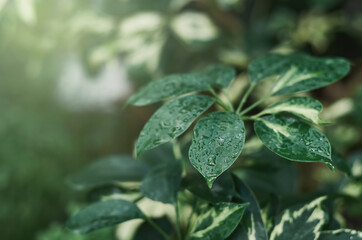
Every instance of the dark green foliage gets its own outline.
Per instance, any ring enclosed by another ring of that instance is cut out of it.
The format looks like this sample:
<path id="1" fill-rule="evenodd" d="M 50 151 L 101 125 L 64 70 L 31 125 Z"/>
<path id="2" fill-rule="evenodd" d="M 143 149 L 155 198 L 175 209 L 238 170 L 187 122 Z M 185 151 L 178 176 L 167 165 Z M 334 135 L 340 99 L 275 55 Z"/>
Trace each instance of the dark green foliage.
<path id="1" fill-rule="evenodd" d="M 249 69 L 251 83 L 245 95 L 242 96 L 239 106 L 235 108 L 225 89 L 219 95 L 212 87 L 224 89 L 228 87 L 236 72 L 230 67 L 217 65 L 195 73 L 171 75 L 155 81 L 146 86 L 130 98 L 128 103 L 140 106 L 175 97 L 160 107 L 145 125 L 139 136 L 136 148 L 138 157 L 145 152 L 139 162 L 129 157 L 125 157 L 96 162 L 80 174 L 82 180 L 94 175 L 89 188 L 109 182 L 137 181 L 132 193 L 140 193 L 131 200 L 141 206 L 146 199 L 173 205 L 175 212 L 174 227 L 166 229 L 164 225 L 169 223 L 167 217 L 161 222 L 155 222 L 146 214 L 141 213 L 134 203 L 123 200 L 110 200 L 93 204 L 78 213 L 68 222 L 68 226 L 75 231 L 82 233 L 113 225 L 136 218 L 142 218 L 146 221 L 138 229 L 133 239 L 145 239 L 155 237 L 167 239 L 212 240 L 295 240 L 351 237 L 359 237 L 361 233 L 349 230 L 324 231 L 327 227 L 340 228 L 340 224 L 323 209 L 322 202 L 327 198 L 311 196 L 303 200 L 293 195 L 297 193 L 296 171 L 292 163 L 285 160 L 304 162 L 322 162 L 353 177 L 353 172 L 341 155 L 332 149 L 328 139 L 317 127 L 327 122 L 320 119 L 319 115 L 322 110 L 322 104 L 317 100 L 309 97 L 291 96 L 266 107 L 254 115 L 245 115 L 259 105 L 275 95 L 290 94 L 320 88 L 336 81 L 345 76 L 349 70 L 349 64 L 345 59 L 329 58 L 317 58 L 299 54 L 269 55 L 251 63 Z M 260 82 L 271 77 L 277 78 L 268 95 L 243 109 L 249 95 Z M 341 187 L 344 194 L 356 197 L 351 191 L 356 183 L 347 179 Z M 203 115 L 216 101 L 220 110 Z M 193 128 L 192 140 L 187 130 L 198 117 L 199 119 Z M 186 206 L 191 210 L 187 218 L 179 212 Z M 129 192 L 115 192 L 122 198 L 130 198 Z M 252 134 L 252 125 L 256 136 L 245 143 L 245 138 Z M 212 97 L 199 94 L 208 90 Z M 179 96 L 190 92 L 191 95 Z M 188 150 L 188 154 L 184 154 L 184 149 Z"/>

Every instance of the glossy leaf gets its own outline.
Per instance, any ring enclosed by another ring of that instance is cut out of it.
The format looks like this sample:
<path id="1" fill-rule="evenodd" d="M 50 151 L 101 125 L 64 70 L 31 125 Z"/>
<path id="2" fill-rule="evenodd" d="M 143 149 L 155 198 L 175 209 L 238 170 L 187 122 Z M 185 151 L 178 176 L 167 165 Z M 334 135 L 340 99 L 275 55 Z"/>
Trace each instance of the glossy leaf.
<path id="1" fill-rule="evenodd" d="M 223 240 L 227 238 L 233 231 L 239 223 L 243 215 L 244 211 L 248 204 L 226 203 L 217 203 L 207 211 L 198 217 L 194 228 L 189 239 L 192 240 Z"/>
<path id="2" fill-rule="evenodd" d="M 362 232 L 360 231 L 353 230 L 347 229 L 338 229 L 340 230 L 328 231 L 322 231 L 319 235 L 319 236 L 318 240 L 361 240 L 362 238 Z"/>
<path id="3" fill-rule="evenodd" d="M 307 240 L 318 240 L 318 232 L 322 229 L 323 225 L 327 222 L 328 217 L 322 209 L 321 205 L 322 201 L 326 199 L 325 197 L 321 197 L 303 206 L 297 206 L 289 208 L 282 212 L 282 214 L 277 218 L 275 226 L 270 236 L 270 240 Z"/>
<path id="4" fill-rule="evenodd" d="M 218 177 L 215 181 L 212 188 L 210 189 L 200 173 L 195 172 L 190 174 L 189 174 L 183 179 L 185 187 L 188 190 L 196 196 L 200 198 L 209 202 L 230 202 L 233 197 L 236 193 L 233 178 L 229 172 L 225 172 Z"/>
<path id="5" fill-rule="evenodd" d="M 254 122 L 254 128 L 257 135 L 267 148 L 279 155 L 290 160 L 306 162 L 323 162 L 330 166 L 332 165 L 331 156 L 331 147 L 327 138 L 318 130 L 305 123 L 294 118 L 285 116 L 270 115 L 261 118 Z"/>
<path id="6" fill-rule="evenodd" d="M 80 211 L 70 218 L 66 225 L 67 227 L 77 233 L 84 234 L 91 232 L 95 230 L 111 226 L 133 219 L 144 218 L 143 214 L 134 203 L 125 200 L 117 199 L 113 199 L 115 200 L 110 200 L 98 202 L 90 205 Z"/>
<path id="7" fill-rule="evenodd" d="M 294 53 L 294 54 L 287 55 L 271 54 L 254 61 L 249 65 L 249 74 L 251 83 L 256 83 L 275 76 L 280 76 L 277 80 L 272 90 L 272 94 L 275 95 L 289 94 L 298 92 L 307 91 L 322 87 L 330 84 L 346 76 L 350 69 L 350 65 L 347 60 L 340 58 L 319 58 L 313 57 L 303 54 Z"/>
<path id="8" fill-rule="evenodd" d="M 250 204 L 246 209 L 242 220 L 238 227 L 241 229 L 232 234 L 227 240 L 249 240 L 253 239 L 258 240 L 268 240 L 268 238 L 260 210 L 259 204 L 256 198 L 253 193 L 248 186 L 239 179 L 234 176 L 235 183 L 241 198 L 246 202 Z"/>
<path id="9" fill-rule="evenodd" d="M 213 112 L 201 118 L 195 127 L 191 146 L 189 152 L 189 156 L 191 164 L 205 177 L 210 188 L 211 187 L 216 178 L 231 166 L 241 153 L 245 139 L 245 129 L 244 124 L 239 115 L 229 112 Z"/>
<path id="10" fill-rule="evenodd" d="M 276 114 L 282 112 L 288 112 L 315 124 L 319 124 L 324 122 L 319 118 L 319 114 L 321 111 L 323 106 L 319 101 L 312 98 L 306 97 L 293 97 L 276 103 L 268 107 L 257 115 L 259 116 L 269 114 Z"/>
<path id="11" fill-rule="evenodd" d="M 194 120 L 209 108 L 216 101 L 211 97 L 200 95 L 192 95 L 178 98 L 168 102 L 158 109 L 149 120 L 141 131 L 137 144 L 137 155 L 140 156 L 145 151 L 167 142 L 177 137 L 187 130 Z"/>
<path id="12" fill-rule="evenodd" d="M 139 106 L 142 106 L 150 104 L 166 99 L 179 96 L 188 93 L 195 92 L 208 91 L 212 86 L 220 88 L 227 88 L 235 76 L 235 71 L 233 68 L 223 65 L 215 65 L 198 72 L 183 74 L 175 74 L 153 81 L 141 89 L 128 100 L 128 104 Z"/>
<path id="13" fill-rule="evenodd" d="M 138 162 L 130 156 L 124 155 L 116 155 L 101 159 L 90 164 L 77 173 L 69 177 L 68 182 L 75 188 L 79 190 L 88 189 L 104 185 L 121 181 L 141 181 L 145 175 L 149 167 L 142 162 Z"/>
<path id="14" fill-rule="evenodd" d="M 141 192 L 147 197 L 153 200 L 158 201 L 165 203 L 174 203 L 176 200 L 177 193 L 179 189 L 181 181 L 182 168 L 179 161 L 174 160 L 164 164 L 158 166 L 152 169 L 146 176 L 142 183 L 141 188 Z"/>

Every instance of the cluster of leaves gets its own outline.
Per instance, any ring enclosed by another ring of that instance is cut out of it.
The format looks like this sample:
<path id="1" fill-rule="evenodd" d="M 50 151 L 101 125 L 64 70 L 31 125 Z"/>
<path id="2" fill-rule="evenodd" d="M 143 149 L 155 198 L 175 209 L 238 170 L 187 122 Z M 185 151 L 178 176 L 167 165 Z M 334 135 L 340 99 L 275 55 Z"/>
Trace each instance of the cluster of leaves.
<path id="1" fill-rule="evenodd" d="M 345 229 L 326 231 L 331 228 L 327 213 L 321 206 L 326 197 L 320 197 L 306 204 L 287 207 L 273 221 L 267 212 L 260 209 L 258 201 L 245 182 L 228 171 L 241 154 L 244 146 L 246 131 L 243 121 L 253 121 L 256 135 L 267 148 L 281 157 L 294 161 L 307 162 L 321 162 L 326 164 L 332 169 L 336 168 L 351 175 L 350 169 L 344 160 L 332 150 L 327 137 L 314 126 L 325 123 L 319 116 L 322 106 L 320 102 L 313 98 L 291 96 L 267 107 L 257 114 L 250 116 L 246 114 L 273 96 L 288 95 L 311 90 L 328 85 L 344 77 L 349 71 L 349 64 L 346 60 L 338 58 L 317 58 L 301 54 L 280 55 L 272 54 L 253 61 L 249 67 L 250 86 L 236 109 L 230 101 L 222 101 L 215 89 L 225 90 L 236 76 L 235 69 L 222 65 L 216 65 L 194 73 L 171 75 L 152 82 L 141 89 L 129 99 L 128 104 L 142 106 L 170 99 L 156 111 L 141 131 L 136 147 L 138 161 L 128 156 L 114 156 L 94 163 L 70 178 L 70 183 L 79 189 L 89 189 L 112 183 L 120 188 L 124 187 L 124 182 L 134 181 L 142 184 L 134 189 L 122 190 L 120 194 L 104 198 L 78 212 L 68 221 L 67 226 L 75 232 L 86 233 L 133 219 L 143 219 L 167 240 L 173 236 L 156 224 L 152 218 L 140 210 L 138 202 L 145 197 L 152 200 L 173 205 L 176 213 L 175 228 L 174 234 L 180 239 L 253 239 L 270 239 L 274 240 L 291 239 L 297 240 L 302 239 L 361 239 L 362 233 Z M 243 108 L 247 99 L 257 84 L 268 79 L 275 82 L 268 95 L 247 107 Z M 180 217 L 180 195 L 187 199 L 189 204 L 193 198 L 192 213 L 182 228 Z M 181 146 L 187 136 L 182 134 L 201 116 L 193 130 L 191 145 Z M 204 114 L 216 102 L 222 110 Z M 125 196 L 130 191 L 137 196 L 130 201 Z M 189 162 L 182 152 L 187 149 Z M 196 221 L 192 221 L 194 215 L 198 215 Z M 207 181 L 200 181 L 202 177 Z"/>

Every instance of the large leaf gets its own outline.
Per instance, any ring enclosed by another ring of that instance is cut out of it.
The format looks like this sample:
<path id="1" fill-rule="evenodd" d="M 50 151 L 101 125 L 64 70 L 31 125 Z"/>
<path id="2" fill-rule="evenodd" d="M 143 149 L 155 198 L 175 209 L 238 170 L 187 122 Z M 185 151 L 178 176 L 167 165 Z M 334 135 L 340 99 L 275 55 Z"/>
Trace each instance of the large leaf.
<path id="1" fill-rule="evenodd" d="M 354 230 L 346 229 L 339 229 L 341 230 L 327 231 L 322 231 L 319 236 L 318 240 L 361 240 L 362 238 L 362 232 Z"/>
<path id="2" fill-rule="evenodd" d="M 139 106 L 142 106 L 150 104 L 166 99 L 179 96 L 188 93 L 195 92 L 208 91 L 211 86 L 222 88 L 227 88 L 235 76 L 235 69 L 222 65 L 215 65 L 198 72 L 183 74 L 170 75 L 150 83 L 141 89 L 128 100 L 128 104 Z"/>
<path id="3" fill-rule="evenodd" d="M 242 220 L 238 227 L 240 230 L 233 233 L 227 240 L 268 240 L 268 238 L 260 210 L 260 208 L 257 200 L 253 193 L 245 183 L 235 177 L 234 178 L 238 192 L 243 200 L 244 201 L 250 204 L 246 209 Z"/>
<path id="4" fill-rule="evenodd" d="M 274 76 L 280 76 L 276 82 L 272 90 L 273 95 L 289 94 L 304 91 L 308 91 L 328 85 L 346 76 L 350 69 L 350 65 L 349 62 L 341 58 L 317 58 L 302 54 L 293 54 L 287 55 L 271 54 L 254 61 L 250 64 L 248 69 L 251 83 L 256 83 Z"/>
<path id="5" fill-rule="evenodd" d="M 241 153 L 245 139 L 245 129 L 244 124 L 239 115 L 229 112 L 214 112 L 205 116 L 199 120 L 195 127 L 191 146 L 189 152 L 189 156 L 191 164 L 205 177 L 210 188 L 211 187 L 216 178 L 231 166 Z"/>
<path id="6" fill-rule="evenodd" d="M 142 152 L 153 148 L 164 143 L 168 142 L 182 134 L 191 125 L 194 120 L 209 108 L 216 101 L 211 97 L 199 95 L 192 95 L 178 98 L 168 102 L 158 109 L 149 120 L 141 131 L 137 144 L 137 155 L 140 156 Z"/>
<path id="7" fill-rule="evenodd" d="M 319 117 L 319 113 L 321 112 L 323 105 L 317 100 L 312 98 L 306 97 L 293 97 L 276 103 L 268 107 L 258 114 L 258 116 L 269 114 L 274 114 L 282 112 L 288 112 L 298 116 L 299 117 L 311 122 L 317 124 L 323 123 Z"/>
<path id="8" fill-rule="evenodd" d="M 322 209 L 321 204 L 325 197 L 321 197 L 303 206 L 298 206 L 289 208 L 282 212 L 282 214 L 277 218 L 275 226 L 270 236 L 270 240 L 307 240 L 318 240 L 318 233 L 321 229 L 323 225 L 327 222 L 328 217 Z"/>
<path id="9" fill-rule="evenodd" d="M 331 158 L 331 147 L 327 138 L 318 130 L 305 123 L 294 118 L 285 116 L 269 115 L 256 120 L 254 124 L 254 128 L 257 135 L 267 148 L 279 155 L 290 160 L 306 162 L 323 162 L 331 166 L 332 163 Z"/>
<path id="10" fill-rule="evenodd" d="M 218 177 L 215 181 L 212 188 L 210 189 L 207 184 L 204 180 L 202 175 L 197 172 L 194 172 L 189 174 L 183 179 L 185 187 L 196 196 L 202 199 L 207 201 L 216 203 L 217 202 L 229 202 L 234 197 L 235 193 L 235 188 L 233 178 L 229 172 L 225 172 Z"/>
<path id="11" fill-rule="evenodd" d="M 69 219 L 66 225 L 67 227 L 77 233 L 85 234 L 95 230 L 111 226 L 133 219 L 144 218 L 143 214 L 134 203 L 125 200 L 117 199 L 103 201 L 92 204 L 81 210 Z"/>
<path id="12" fill-rule="evenodd" d="M 141 188 L 141 192 L 147 197 L 153 200 L 158 201 L 165 203 L 173 203 L 176 201 L 177 193 L 180 187 L 182 170 L 181 166 L 179 161 L 173 160 L 175 161 L 169 161 L 168 163 L 160 165 L 152 169 L 146 176 L 142 182 Z"/>
<path id="13" fill-rule="evenodd" d="M 110 156 L 94 162 L 87 166 L 83 169 L 77 173 L 69 177 L 68 182 L 75 188 L 79 190 L 92 188 L 120 181 L 141 181 L 145 175 L 148 169 L 147 165 L 141 162 L 137 162 L 135 159 L 130 156 L 124 155 L 116 155 L 114 156 Z"/>
<path id="14" fill-rule="evenodd" d="M 243 215 L 244 211 L 248 204 L 226 203 L 217 203 L 207 211 L 198 217 L 194 228 L 189 239 L 192 240 L 223 240 L 227 238 L 233 231 L 239 223 Z"/>

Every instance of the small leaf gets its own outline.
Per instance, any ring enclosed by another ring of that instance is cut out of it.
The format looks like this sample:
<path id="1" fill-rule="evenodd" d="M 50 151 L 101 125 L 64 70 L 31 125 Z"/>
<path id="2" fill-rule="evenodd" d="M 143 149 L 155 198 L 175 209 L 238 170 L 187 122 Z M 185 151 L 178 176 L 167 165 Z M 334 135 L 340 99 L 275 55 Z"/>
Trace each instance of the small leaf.
<path id="1" fill-rule="evenodd" d="M 319 118 L 319 114 L 321 111 L 323 106 L 319 101 L 312 98 L 306 97 L 293 97 L 276 103 L 268 107 L 257 115 L 259 116 L 269 114 L 276 114 L 282 112 L 288 112 L 293 114 L 303 119 L 311 122 L 315 124 L 319 124 L 325 122 Z"/>
<path id="2" fill-rule="evenodd" d="M 253 84 L 275 76 L 280 76 L 272 90 L 272 94 L 275 95 L 289 94 L 298 92 L 307 91 L 322 87 L 330 84 L 346 76 L 350 69 L 350 65 L 347 60 L 340 58 L 319 58 L 313 57 L 303 54 L 294 53 L 294 54 L 287 55 L 271 54 L 256 60 L 251 63 L 248 68 L 249 72 L 250 80 Z"/>
<path id="3" fill-rule="evenodd" d="M 140 156 L 145 151 L 167 142 L 177 137 L 187 130 L 194 120 L 209 108 L 216 101 L 212 98 L 207 96 L 197 95 L 191 95 L 178 98 L 170 101 L 165 104 L 156 111 L 146 124 L 140 134 L 137 144 L 137 155 Z"/>
<path id="4" fill-rule="evenodd" d="M 92 204 L 81 210 L 69 219 L 66 225 L 67 227 L 77 233 L 84 234 L 91 232 L 95 230 L 111 226 L 133 219 L 144 218 L 143 214 L 134 203 L 125 200 L 117 199 L 111 200 L 103 201 Z"/>
<path id="5" fill-rule="evenodd" d="M 144 222 L 137 230 L 134 237 L 133 236 L 132 240 L 153 240 L 164 239 L 164 237 L 148 222 Z M 153 220 L 166 234 L 171 235 L 173 230 L 173 227 L 167 217 L 166 217 L 155 219 Z"/>
<path id="6" fill-rule="evenodd" d="M 331 147 L 327 138 L 318 130 L 303 122 L 291 117 L 272 115 L 271 115 L 260 118 L 254 122 L 254 128 L 257 135 L 267 148 L 279 155 L 290 160 L 306 162 L 323 162 L 332 167 L 331 154 Z"/>
<path id="7" fill-rule="evenodd" d="M 228 202 L 232 199 L 235 194 L 235 190 L 233 178 L 229 172 L 225 172 L 218 177 L 215 181 L 212 188 L 210 189 L 201 174 L 197 172 L 192 173 L 187 175 L 183 180 L 185 185 L 188 190 L 196 196 L 206 201 L 215 203 L 218 202 Z"/>
<path id="8" fill-rule="evenodd" d="M 360 231 L 353 230 L 347 229 L 338 229 L 340 230 L 328 231 L 322 231 L 319 235 L 319 236 L 318 240 L 360 240 L 362 239 L 362 232 Z"/>
<path id="9" fill-rule="evenodd" d="M 147 174 L 142 183 L 141 188 L 141 192 L 147 197 L 153 200 L 158 201 L 165 203 L 173 203 L 176 201 L 177 193 L 179 189 L 181 181 L 182 168 L 179 161 L 173 160 L 175 161 L 169 161 L 168 163 L 160 165 L 154 168 Z"/>
<path id="10" fill-rule="evenodd" d="M 233 231 L 239 223 L 243 215 L 244 211 L 248 204 L 226 203 L 217 203 L 207 211 L 198 217 L 194 228 L 190 237 L 190 240 L 223 240 L 227 238 Z"/>
<path id="11" fill-rule="evenodd" d="M 321 204 L 327 197 L 321 197 L 303 206 L 297 206 L 289 208 L 282 212 L 282 214 L 277 218 L 275 226 L 270 236 L 270 240 L 311 240 L 318 240 L 318 233 L 321 229 L 323 225 L 327 222 L 328 217 L 322 209 Z"/>
<path id="12" fill-rule="evenodd" d="M 258 240 L 268 240 L 268 238 L 260 210 L 259 204 L 256 198 L 253 193 L 246 184 L 236 177 L 234 177 L 235 183 L 241 198 L 246 202 L 249 202 L 250 204 L 245 210 L 244 216 L 239 226 L 240 230 L 232 234 L 228 240 L 249 240 L 253 239 Z"/>
<path id="13" fill-rule="evenodd" d="M 135 159 L 130 156 L 124 155 L 116 155 L 103 158 L 90 164 L 83 169 L 77 173 L 69 177 L 68 181 L 75 189 L 79 190 L 88 189 L 120 181 L 141 181 L 145 175 L 149 167 L 145 164 L 141 162 L 137 162 Z"/>
<path id="14" fill-rule="evenodd" d="M 211 85 L 220 89 L 227 88 L 235 77 L 236 73 L 236 72 L 233 68 L 220 64 L 216 64 L 218 65 L 213 65 L 207 68 L 200 74 L 204 80 L 205 81 L 206 81 Z"/>
<path id="15" fill-rule="evenodd" d="M 190 162 L 205 178 L 210 188 L 217 177 L 231 166 L 241 153 L 245 139 L 245 129 L 244 124 L 239 115 L 229 112 L 215 112 L 208 114 L 199 120 L 194 129 L 193 139 L 190 147 L 189 154 Z"/>
<path id="16" fill-rule="evenodd" d="M 332 147 L 332 162 L 335 167 L 339 170 L 345 173 L 349 176 L 352 176 L 352 174 L 350 166 L 348 165 L 346 160 L 336 151 L 334 147 Z"/>
<path id="17" fill-rule="evenodd" d="M 183 74 L 176 74 L 167 76 L 158 80 L 153 81 L 141 89 L 130 98 L 127 103 L 136 106 L 142 106 L 154 103 L 162 100 L 179 96 L 187 93 L 207 91 L 209 90 L 211 86 L 222 88 L 227 88 L 235 76 L 235 71 L 233 68 L 223 65 L 215 65 L 198 72 Z"/>

